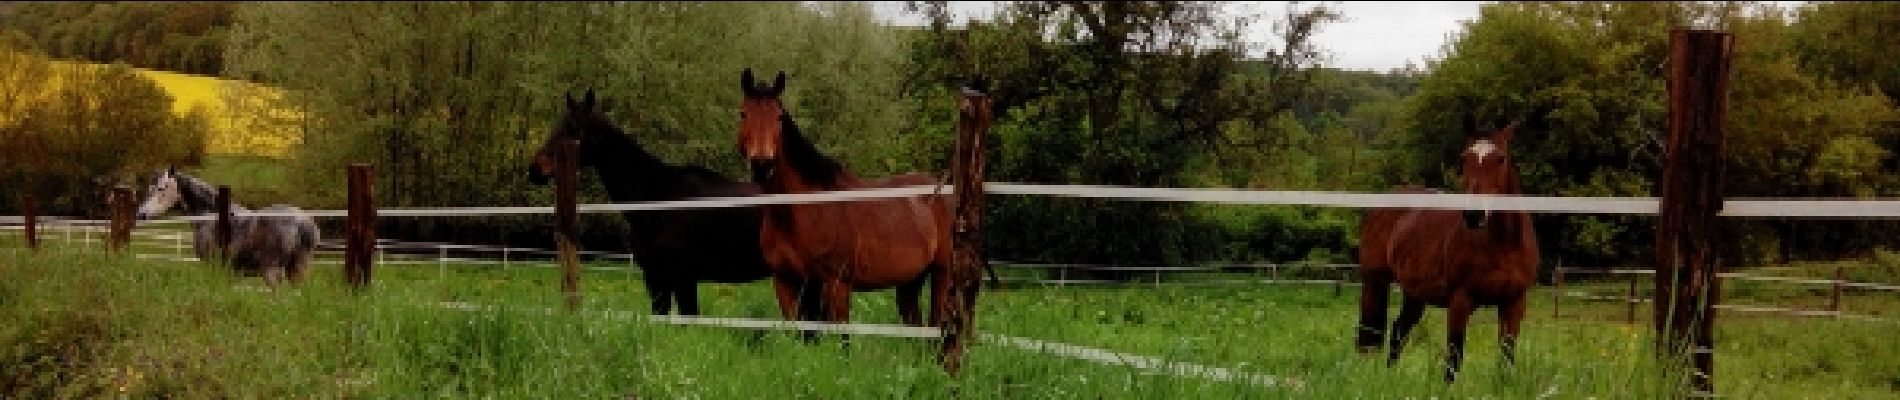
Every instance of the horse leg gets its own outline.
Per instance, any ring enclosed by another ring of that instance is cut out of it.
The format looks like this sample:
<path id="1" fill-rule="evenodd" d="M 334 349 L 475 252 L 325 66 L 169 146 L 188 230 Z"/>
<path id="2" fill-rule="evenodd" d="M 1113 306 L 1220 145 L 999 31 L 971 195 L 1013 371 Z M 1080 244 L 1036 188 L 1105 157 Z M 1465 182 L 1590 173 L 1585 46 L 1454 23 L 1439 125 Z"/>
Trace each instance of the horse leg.
<path id="1" fill-rule="evenodd" d="M 1466 330 L 1470 317 L 1475 310 L 1476 306 L 1468 296 L 1463 294 L 1454 294 L 1449 304 L 1448 311 L 1448 332 L 1447 336 L 1449 348 L 1447 353 L 1445 378 L 1448 383 L 1454 381 L 1462 360 Z"/>
<path id="2" fill-rule="evenodd" d="M 774 275 L 773 280 L 774 286 L 782 316 L 789 321 L 799 320 L 804 316 L 802 303 L 800 298 L 802 283 L 783 275 Z"/>
<path id="3" fill-rule="evenodd" d="M 1421 300 L 1408 296 L 1402 295 L 1402 304 L 1400 312 L 1393 326 L 1393 331 L 1390 337 L 1389 349 L 1388 366 L 1395 365 L 1402 351 L 1406 337 L 1412 329 L 1421 319 L 1425 304 Z"/>
<path id="4" fill-rule="evenodd" d="M 1526 296 L 1520 295 L 1514 300 L 1497 308 L 1500 322 L 1500 346 L 1506 365 L 1513 365 L 1515 360 L 1514 354 L 1517 337 L 1520 331 L 1520 324 L 1525 314 L 1527 303 Z"/>
<path id="5" fill-rule="evenodd" d="M 841 279 L 834 278 L 825 280 L 822 287 L 823 302 L 828 321 L 841 323 L 845 323 L 849 321 L 851 287 Z"/>
<path id="6" fill-rule="evenodd" d="M 697 282 L 689 280 L 674 283 L 675 288 L 674 295 L 678 301 L 678 309 L 680 315 L 691 315 L 696 316 L 701 314 L 697 300 Z"/>
<path id="7" fill-rule="evenodd" d="M 922 325 L 919 307 L 919 298 L 924 284 L 928 275 L 922 275 L 915 281 L 903 284 L 898 286 L 895 293 L 898 312 L 903 323 L 907 325 L 918 326 Z M 933 307 L 933 314 L 936 312 Z"/>
<path id="8" fill-rule="evenodd" d="M 290 260 L 289 275 L 290 281 L 294 284 L 301 284 L 303 280 L 304 274 L 308 266 L 309 255 L 308 250 L 299 250 L 297 254 L 292 255 Z"/>
<path id="9" fill-rule="evenodd" d="M 1388 323 L 1387 316 L 1388 299 L 1392 282 L 1390 275 L 1367 271 L 1361 273 L 1363 285 L 1360 302 L 1361 314 L 1358 326 L 1356 345 L 1359 353 L 1368 354 L 1376 351 L 1384 339 L 1384 334 Z"/>
<path id="10" fill-rule="evenodd" d="M 651 300 L 652 315 L 667 315 L 671 309 L 672 291 L 671 283 L 669 277 L 661 275 L 662 276 L 649 276 L 645 281 L 645 285 Z"/>

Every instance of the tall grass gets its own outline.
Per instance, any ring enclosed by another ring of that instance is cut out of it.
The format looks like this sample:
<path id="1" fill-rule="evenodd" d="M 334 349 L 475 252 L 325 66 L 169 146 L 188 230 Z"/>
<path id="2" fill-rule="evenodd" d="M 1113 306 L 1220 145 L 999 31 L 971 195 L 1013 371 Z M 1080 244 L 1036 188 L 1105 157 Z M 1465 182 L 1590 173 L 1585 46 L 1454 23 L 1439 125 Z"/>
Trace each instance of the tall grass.
<path id="1" fill-rule="evenodd" d="M 1484 312 L 1472 322 L 1465 370 L 1456 384 L 1442 383 L 1443 311 L 1430 310 L 1398 365 L 1386 368 L 1381 357 L 1353 354 L 1348 336 L 1356 316 L 1356 292 L 1333 293 L 1330 287 L 1265 286 L 1225 288 L 1026 288 L 984 293 L 976 322 L 982 332 L 1069 343 L 1298 380 L 1299 389 L 1271 388 L 1071 359 L 983 341 L 971 346 L 963 376 L 948 378 L 934 361 L 934 341 L 861 336 L 805 342 L 792 333 L 649 324 L 613 311 L 645 310 L 647 303 L 636 275 L 618 271 L 586 271 L 583 276 L 584 303 L 579 313 L 562 312 L 557 269 L 460 265 L 378 267 L 372 288 L 359 295 L 342 288 L 339 269 L 322 265 L 301 286 L 262 292 L 254 278 L 237 278 L 203 264 L 135 261 L 83 249 L 50 246 L 37 254 L 0 251 L 0 353 L 0 397 L 203 397 L 786 398 L 1539 398 L 1664 398 L 1681 385 L 1649 355 L 1649 329 L 1604 319 L 1550 318 L 1547 292 L 1535 299 L 1514 367 L 1500 365 L 1494 313 Z M 1896 325 L 1831 319 L 1727 318 L 1718 329 L 1717 385 L 1728 398 L 1890 398 L 1900 391 L 1900 346 L 1889 336 Z M 776 319 L 769 283 L 702 286 L 702 305 L 708 315 Z M 888 291 L 854 295 L 853 316 L 856 322 L 893 323 L 897 320 Z M 1566 304 L 1565 315 L 1620 310 L 1620 306 Z M 487 311 L 460 311 L 439 307 L 444 300 L 496 306 Z"/>

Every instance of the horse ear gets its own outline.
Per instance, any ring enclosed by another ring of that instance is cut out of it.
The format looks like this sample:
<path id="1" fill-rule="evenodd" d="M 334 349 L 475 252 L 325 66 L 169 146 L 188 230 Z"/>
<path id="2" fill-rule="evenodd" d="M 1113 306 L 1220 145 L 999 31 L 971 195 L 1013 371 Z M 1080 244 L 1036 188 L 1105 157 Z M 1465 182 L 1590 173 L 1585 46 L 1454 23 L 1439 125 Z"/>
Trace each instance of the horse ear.
<path id="1" fill-rule="evenodd" d="M 747 68 L 742 72 L 741 83 L 742 89 L 747 95 L 751 94 L 755 86 L 755 80 L 751 68 Z"/>
<path id="2" fill-rule="evenodd" d="M 774 96 L 781 94 L 785 87 L 785 74 L 783 71 L 779 71 L 774 78 L 773 89 L 772 91 Z"/>
<path id="3" fill-rule="evenodd" d="M 1503 145 L 1508 145 L 1514 136 L 1517 130 L 1523 126 L 1523 119 L 1519 118 L 1511 121 L 1504 127 L 1498 130 L 1493 133 L 1493 139 Z"/>
<path id="4" fill-rule="evenodd" d="M 591 110 L 595 107 L 596 101 L 595 93 L 593 89 L 589 88 L 585 94 L 582 104 L 582 108 Z"/>
<path id="5" fill-rule="evenodd" d="M 564 95 L 565 104 L 568 109 L 574 109 L 578 107 L 573 97 L 571 92 L 565 92 Z"/>

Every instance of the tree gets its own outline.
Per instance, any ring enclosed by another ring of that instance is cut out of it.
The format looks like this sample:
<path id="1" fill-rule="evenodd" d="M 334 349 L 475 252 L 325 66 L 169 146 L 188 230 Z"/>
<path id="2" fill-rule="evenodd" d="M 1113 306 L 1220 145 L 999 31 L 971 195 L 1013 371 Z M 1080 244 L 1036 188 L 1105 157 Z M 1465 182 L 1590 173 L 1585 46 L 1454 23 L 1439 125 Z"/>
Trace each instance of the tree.
<path id="1" fill-rule="evenodd" d="M 1147 186 L 1178 186 L 1192 166 L 1209 161 L 1207 155 L 1223 147 L 1265 147 L 1274 133 L 1266 123 L 1298 103 L 1320 54 L 1307 39 L 1321 25 L 1339 17 L 1325 7 L 1295 9 L 1279 29 L 1285 41 L 1272 49 L 1258 48 L 1240 35 L 1254 18 L 1222 16 L 1222 3 L 1167 1 L 1119 2 L 1011 2 L 989 22 L 951 29 L 944 2 L 912 3 L 912 7 L 933 20 L 914 46 L 908 89 L 920 110 L 942 110 L 947 104 L 935 103 L 958 77 L 981 73 L 995 78 L 996 136 L 990 169 L 994 180 Z M 1173 263 L 1201 257 L 1202 247 L 1218 239 L 1189 218 L 1182 204 L 1071 199 L 1005 198 L 992 203 L 991 254 L 1010 259 L 1053 259 L 1066 262 Z M 949 111 L 924 111 L 932 126 L 948 127 Z M 933 128 L 930 134 L 949 136 L 948 128 Z"/>
<path id="2" fill-rule="evenodd" d="M 344 164 L 367 161 L 376 165 L 378 204 L 395 207 L 510 206 L 548 204 L 548 188 L 528 184 L 524 169 L 559 114 L 564 95 L 595 89 L 606 113 L 647 148 L 670 163 L 703 165 L 737 177 L 744 170 L 733 146 L 737 130 L 738 74 L 745 68 L 788 72 L 787 105 L 822 147 L 865 176 L 918 165 L 898 155 L 903 114 L 894 89 L 901 45 L 871 19 L 868 7 L 853 2 L 810 7 L 797 3 L 629 2 L 491 3 L 386 2 L 368 3 L 248 2 L 238 11 L 227 54 L 227 75 L 274 84 L 285 90 L 282 100 L 245 99 L 266 110 L 280 104 L 302 112 L 304 142 L 296 155 L 294 178 L 311 206 L 341 206 Z M 392 237 L 528 245 L 547 242 L 544 216 L 401 220 L 384 223 Z M 621 221 L 602 213 L 582 215 L 585 247 L 614 248 Z M 583 174 L 582 202 L 607 202 L 593 174 Z"/>
<path id="3" fill-rule="evenodd" d="M 1532 129 L 1518 138 L 1517 161 L 1527 194 L 1567 196 L 1656 196 L 1665 130 L 1665 70 L 1670 29 L 1708 20 L 1736 34 L 1728 116 L 1727 196 L 1833 196 L 1890 192 L 1889 178 L 1853 173 L 1888 157 L 1863 138 L 1877 122 L 1893 119 L 1894 108 L 1862 90 L 1827 83 L 1795 67 L 1794 48 L 1787 43 L 1788 24 L 1772 14 L 1751 14 L 1752 4 L 1684 2 L 1552 2 L 1488 4 L 1436 62 L 1407 109 L 1412 128 L 1389 149 L 1412 154 L 1393 171 L 1415 182 L 1451 189 L 1449 161 L 1457 152 L 1461 120 L 1467 114 L 1496 125 L 1521 117 Z M 1597 265 L 1648 260 L 1649 217 L 1539 215 L 1535 218 L 1550 259 Z M 1737 222 L 1746 248 L 1759 253 L 1734 255 L 1740 262 L 1759 260 L 1788 237 L 1762 232 L 1758 222 Z"/>
<path id="4" fill-rule="evenodd" d="M 206 123 L 202 114 L 181 116 L 171 113 L 171 98 L 156 83 L 124 65 L 56 64 L 42 55 L 0 48 L 0 87 L 0 137 L 0 187 L 10 188 L 0 202 L 0 210 L 18 211 L 19 194 L 33 194 L 39 201 L 40 212 L 57 215 L 103 215 L 107 208 L 106 195 L 114 184 L 137 186 L 146 174 L 169 165 L 197 165 L 202 155 Z"/>

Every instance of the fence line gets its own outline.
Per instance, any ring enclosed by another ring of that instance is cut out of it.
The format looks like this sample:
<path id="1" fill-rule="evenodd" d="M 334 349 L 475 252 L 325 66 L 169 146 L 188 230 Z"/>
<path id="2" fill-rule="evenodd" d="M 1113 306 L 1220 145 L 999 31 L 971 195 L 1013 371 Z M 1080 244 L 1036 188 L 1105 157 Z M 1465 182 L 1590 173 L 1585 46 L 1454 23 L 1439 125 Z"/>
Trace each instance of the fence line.
<path id="1" fill-rule="evenodd" d="M 1407 207 L 1464 210 L 1516 211 L 1547 213 L 1625 214 L 1652 215 L 1659 213 L 1659 200 L 1654 197 L 1577 197 L 1444 193 L 1428 194 L 1333 191 L 1274 191 L 1210 188 L 1157 188 L 1099 185 L 1060 185 L 993 182 L 985 184 L 986 194 L 1009 195 L 1037 195 L 1058 197 L 1264 205 L 1295 205 L 1361 208 L 1386 208 Z M 950 185 L 915 185 L 901 187 L 733 197 L 705 197 L 669 201 L 578 204 L 576 212 L 590 213 L 716 208 L 848 201 L 955 193 Z M 1900 199 L 1872 198 L 1737 198 L 1724 201 L 1719 217 L 1778 217 L 1887 219 L 1900 217 Z M 552 206 L 526 206 L 522 207 L 445 207 L 377 208 L 378 217 L 414 217 L 554 214 Z M 232 216 L 284 216 L 305 215 L 324 218 L 346 217 L 346 210 L 305 210 L 302 214 L 254 211 L 234 211 Z M 145 220 L 140 223 L 171 223 L 215 220 L 215 215 L 208 213 Z M 19 222 L 22 216 L 0 216 L 0 222 Z M 50 221 L 76 218 L 40 217 Z"/>
<path id="2" fill-rule="evenodd" d="M 1760 306 L 1740 304 L 1715 304 L 1715 308 L 1724 310 L 1744 312 L 1767 313 L 1777 313 L 1801 316 L 1828 316 L 1854 319 L 1873 322 L 1900 322 L 1886 318 L 1868 315 L 1853 314 L 1834 310 L 1806 309 Z M 1609 301 L 1646 304 L 1653 303 L 1653 299 L 1643 298 L 1635 298 L 1624 296 L 1606 296 L 1577 291 L 1564 291 L 1564 297 L 1603 301 Z"/>
<path id="3" fill-rule="evenodd" d="M 1358 264 L 1318 263 L 1240 263 L 1216 261 L 1204 262 L 1194 266 L 1117 266 L 1105 264 L 1023 262 L 991 259 L 988 264 L 1000 268 L 1143 272 L 1192 272 L 1225 273 L 1225 269 L 1247 268 L 1281 272 L 1303 269 L 1354 269 Z M 418 250 L 448 250 L 553 255 L 558 254 L 557 250 L 525 247 L 475 245 L 435 242 L 410 242 L 384 238 L 377 240 L 376 250 Z M 1767 276 L 1734 272 L 1717 273 L 1720 278 L 1756 281 L 1777 281 L 1797 284 L 1832 285 L 1838 282 L 1845 287 L 1884 291 L 1900 291 L 1900 285 L 1807 277 Z M 1356 282 L 1345 280 L 1311 279 L 1230 279 L 1187 282 L 1167 282 L 1172 285 L 1203 286 L 1292 283 L 1301 284 L 1337 284 L 1357 286 Z M 1001 281 L 1056 285 L 1095 285 L 1140 284 L 1145 282 L 1095 279 L 1035 279 L 999 277 Z M 1656 271 L 1648 269 L 1611 269 L 1565 268 L 1564 274 L 1634 274 L 1653 275 Z M 439 261 L 472 264 L 510 264 L 510 259 L 494 261 L 469 258 L 439 257 L 431 260 L 413 262 L 393 261 L 392 265 L 412 264 L 421 265 Z M 134 236 L 163 240 L 188 240 L 187 233 L 171 232 L 164 233 L 134 230 Z M 635 260 L 632 254 L 597 251 L 576 251 L 581 255 L 594 256 L 596 260 Z M 341 240 L 331 239 L 319 243 L 319 253 L 341 251 Z M 142 242 L 143 246 L 190 250 L 190 244 L 165 244 Z M 102 233 L 106 230 L 102 227 L 83 226 L 77 230 Z M 20 226 L 0 225 L 0 230 L 22 230 Z M 57 224 L 46 224 L 54 230 L 74 228 Z M 195 261 L 196 257 L 173 257 L 178 261 Z M 82 239 L 75 242 L 94 243 L 99 240 Z M 589 267 L 590 270 L 609 270 L 601 267 Z"/>
<path id="4" fill-rule="evenodd" d="M 1803 277 L 1792 277 L 1768 276 L 1731 272 L 1716 273 L 1719 278 L 1758 281 L 1771 281 L 1801 284 L 1828 285 L 1840 284 L 1844 286 L 1887 291 L 1900 291 L 1900 285 L 1889 285 L 1876 283 L 1848 281 L 1844 280 Z M 1655 270 L 1639 269 L 1599 269 L 1565 268 L 1564 274 L 1583 273 L 1614 274 L 1655 274 Z"/>

